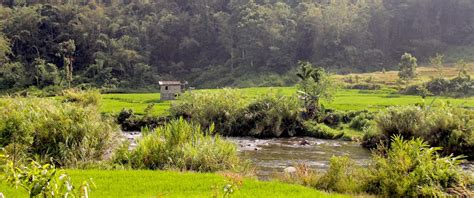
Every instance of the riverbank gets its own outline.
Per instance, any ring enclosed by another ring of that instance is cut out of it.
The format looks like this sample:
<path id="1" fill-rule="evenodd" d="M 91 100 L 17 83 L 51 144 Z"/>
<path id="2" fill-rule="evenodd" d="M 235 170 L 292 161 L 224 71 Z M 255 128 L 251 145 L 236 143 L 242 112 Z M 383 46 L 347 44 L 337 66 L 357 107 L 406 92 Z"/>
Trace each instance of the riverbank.
<path id="1" fill-rule="evenodd" d="M 122 170 L 67 170 L 67 172 L 72 178 L 74 183 L 78 184 L 82 181 L 92 178 L 97 188 L 90 193 L 90 197 L 112 198 L 123 197 L 131 198 L 134 197 L 212 197 L 216 195 L 222 196 L 224 192 L 223 187 L 231 182 L 221 174 L 181 172 L 169 171 Z M 251 179 L 243 179 L 242 186 L 232 194 L 233 197 L 350 197 L 345 195 L 335 194 L 331 194 L 298 185 L 292 185 L 274 181 L 270 182 L 264 182 Z M 0 191 L 3 192 L 6 198 L 16 198 L 29 197 L 26 193 L 21 190 L 15 190 L 0 182 Z"/>

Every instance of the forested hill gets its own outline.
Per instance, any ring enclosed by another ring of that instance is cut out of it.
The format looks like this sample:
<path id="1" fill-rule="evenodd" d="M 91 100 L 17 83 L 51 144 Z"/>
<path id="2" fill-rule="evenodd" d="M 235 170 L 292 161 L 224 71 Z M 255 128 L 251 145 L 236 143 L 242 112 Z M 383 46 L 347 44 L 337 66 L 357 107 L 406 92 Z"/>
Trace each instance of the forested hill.
<path id="1" fill-rule="evenodd" d="M 189 80 L 192 86 L 203 87 L 213 87 L 230 85 L 277 84 L 289 83 L 292 79 L 283 77 L 292 70 L 299 60 L 306 60 L 335 72 L 351 72 L 387 69 L 395 64 L 404 52 L 410 52 L 422 61 L 438 52 L 442 53 L 453 46 L 465 46 L 474 44 L 474 0 L 121 0 L 4 0 L 0 13 L 2 35 L 0 37 L 0 89 L 23 88 L 31 86 L 43 87 L 70 84 L 77 85 L 86 84 L 99 87 L 143 87 L 157 84 L 157 80 L 164 79 Z"/>

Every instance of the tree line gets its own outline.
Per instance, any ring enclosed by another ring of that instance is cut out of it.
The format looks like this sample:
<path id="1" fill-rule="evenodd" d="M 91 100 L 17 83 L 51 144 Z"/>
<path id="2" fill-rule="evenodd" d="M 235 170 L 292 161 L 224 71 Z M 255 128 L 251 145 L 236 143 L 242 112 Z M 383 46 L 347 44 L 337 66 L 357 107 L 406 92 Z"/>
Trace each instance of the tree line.
<path id="1" fill-rule="evenodd" d="M 18 89 L 34 86 L 41 88 L 52 86 L 70 86 L 117 87 L 135 88 L 156 85 L 158 80 L 165 79 L 188 80 L 192 86 L 205 87 L 232 86 L 263 81 L 282 84 L 289 83 L 281 76 L 294 71 L 298 61 L 307 61 L 314 65 L 325 67 L 329 71 L 344 73 L 372 71 L 395 66 L 402 54 L 409 52 L 423 62 L 434 54 L 453 46 L 474 44 L 474 2 L 469 0 L 253 0 L 197 0 L 193 1 L 179 0 L 61 0 L 4 0 L 0 9 L 0 89 Z"/>

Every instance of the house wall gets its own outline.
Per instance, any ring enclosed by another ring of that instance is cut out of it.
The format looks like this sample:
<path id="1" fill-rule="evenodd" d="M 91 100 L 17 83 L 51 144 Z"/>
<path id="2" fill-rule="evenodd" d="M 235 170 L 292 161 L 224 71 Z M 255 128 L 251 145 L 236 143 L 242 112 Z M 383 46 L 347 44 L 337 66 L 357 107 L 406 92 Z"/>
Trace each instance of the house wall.
<path id="1" fill-rule="evenodd" d="M 162 85 L 160 88 L 160 94 L 161 100 L 174 100 L 176 97 L 176 95 L 181 93 L 181 85 Z"/>

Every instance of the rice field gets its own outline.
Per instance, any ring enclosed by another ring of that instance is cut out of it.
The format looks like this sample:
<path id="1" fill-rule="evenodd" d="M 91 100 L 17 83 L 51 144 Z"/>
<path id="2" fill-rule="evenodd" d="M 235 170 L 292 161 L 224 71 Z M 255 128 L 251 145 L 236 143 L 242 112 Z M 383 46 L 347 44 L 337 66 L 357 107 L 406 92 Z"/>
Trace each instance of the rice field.
<path id="1" fill-rule="evenodd" d="M 359 90 L 341 89 L 336 92 L 334 100 L 330 102 L 324 102 L 325 107 L 340 110 L 362 110 L 366 109 L 372 111 L 376 111 L 391 106 L 422 104 L 429 104 L 434 100 L 435 105 L 447 104 L 474 108 L 474 98 L 460 98 L 430 97 L 423 99 L 418 96 L 411 96 L 398 94 L 395 89 L 369 90 Z M 160 93 L 145 93 L 135 94 L 104 94 L 102 102 L 101 111 L 107 113 L 118 113 L 122 108 L 133 109 L 135 113 L 143 114 L 148 105 L 153 104 L 152 114 L 157 115 L 168 115 L 168 108 L 172 105 L 172 101 L 160 101 Z M 275 93 L 290 96 L 296 94 L 296 87 L 264 87 L 262 88 L 248 88 L 238 89 L 243 94 L 250 99 L 260 95 L 271 93 Z M 208 89 L 206 90 L 193 90 L 199 92 L 218 92 L 222 89 Z"/>
<path id="2" fill-rule="evenodd" d="M 165 171 L 129 170 L 67 170 L 67 173 L 73 178 L 73 183 L 78 184 L 90 178 L 94 181 L 96 188 L 90 193 L 90 197 L 111 198 L 159 197 L 223 197 L 224 192 L 223 187 L 231 182 L 223 176 L 218 174 Z M 242 185 L 232 194 L 232 197 L 271 197 L 275 198 L 280 197 L 347 197 L 343 195 L 333 194 L 329 194 L 299 185 L 292 185 L 274 181 L 267 182 L 259 181 L 252 179 L 243 179 Z M 18 198 L 29 197 L 28 194 L 21 190 L 16 190 L 0 182 L 0 192 L 3 192 L 6 198 Z"/>

